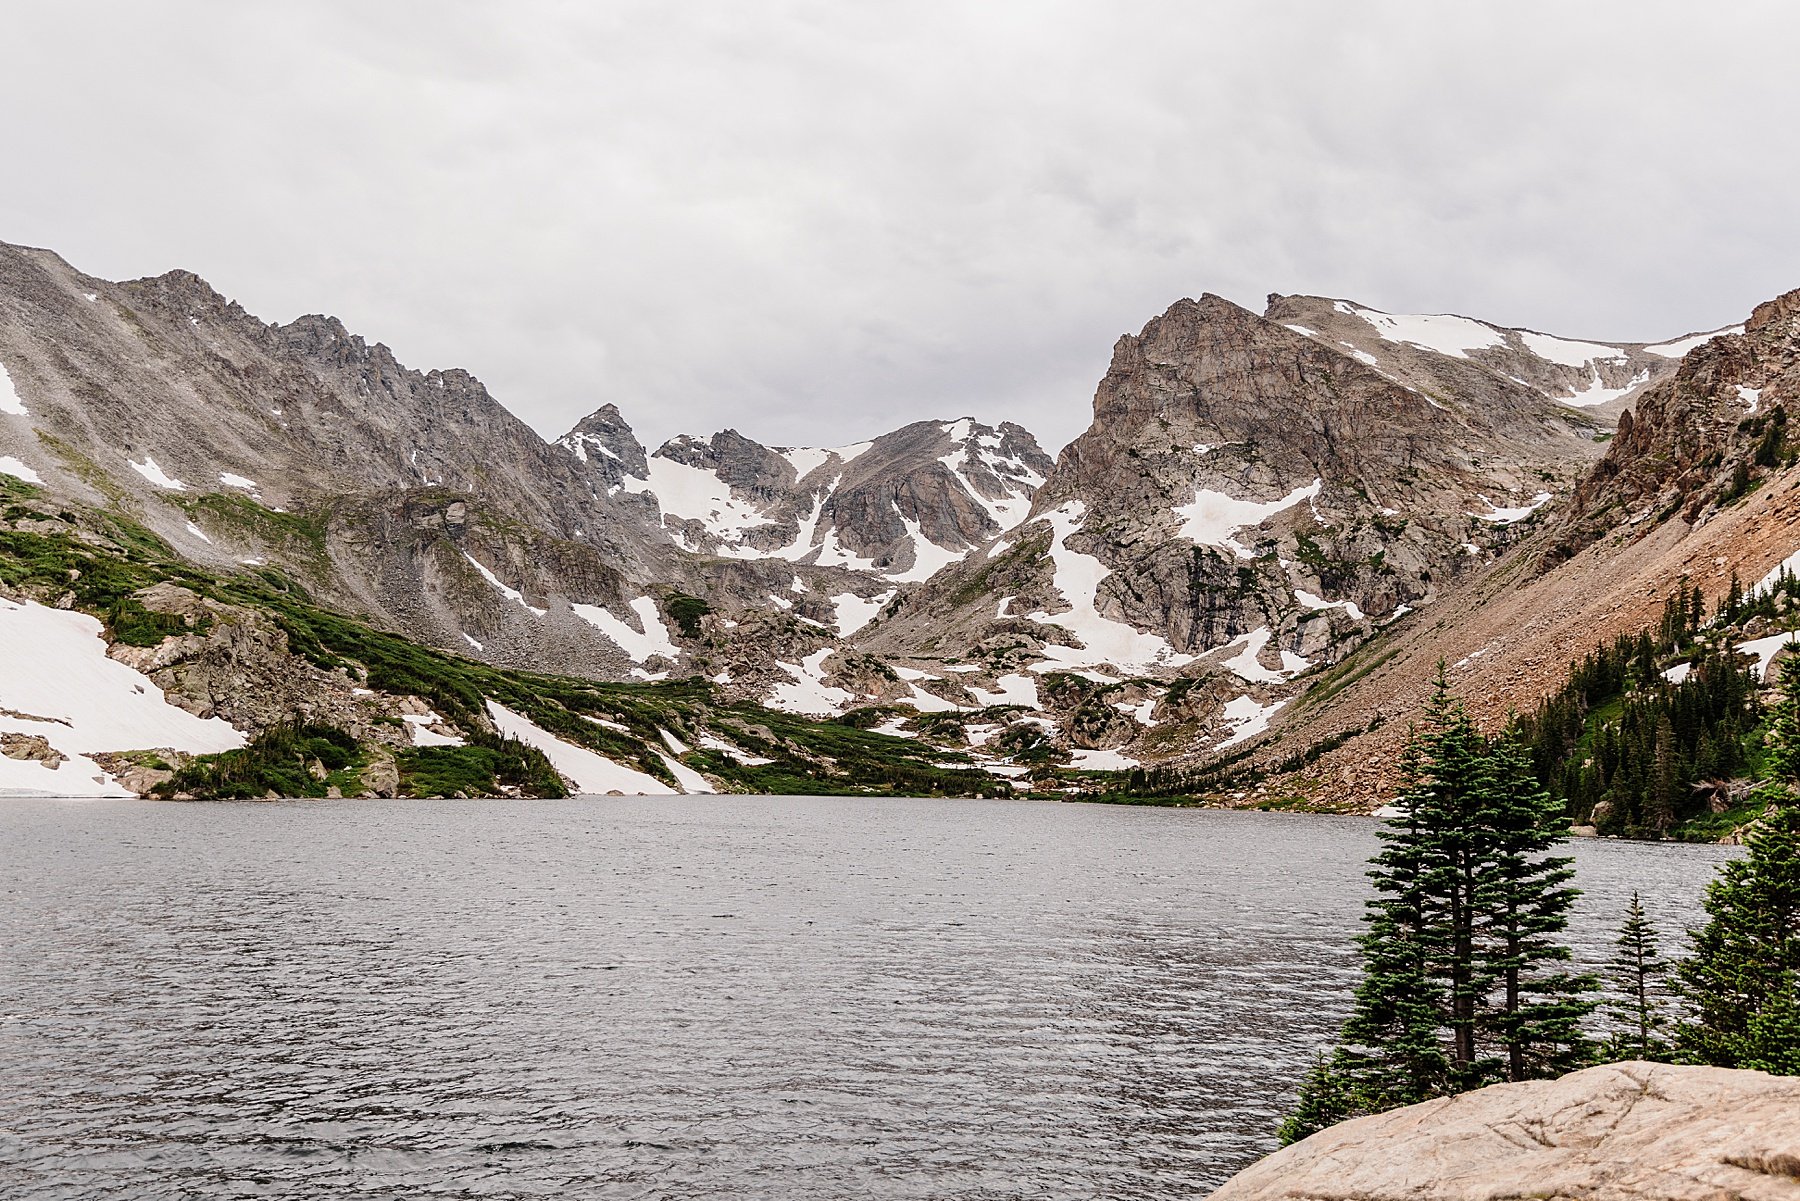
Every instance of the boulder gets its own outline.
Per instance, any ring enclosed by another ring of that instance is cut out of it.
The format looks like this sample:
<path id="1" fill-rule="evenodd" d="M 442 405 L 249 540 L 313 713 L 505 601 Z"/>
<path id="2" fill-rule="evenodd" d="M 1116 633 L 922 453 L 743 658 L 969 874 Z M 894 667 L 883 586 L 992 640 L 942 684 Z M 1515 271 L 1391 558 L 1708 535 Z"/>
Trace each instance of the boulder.
<path id="1" fill-rule="evenodd" d="M 1339 1124 L 1270 1156 L 1242 1172 L 1212 1195 L 1213 1201 L 1494 1201 L 1517 1198 L 1596 1201 L 1800 1201 L 1800 1080 L 1755 1072 L 1638 1062 L 1624 1062 L 1582 1070 L 1554 1080 L 1499 1085 Z"/>

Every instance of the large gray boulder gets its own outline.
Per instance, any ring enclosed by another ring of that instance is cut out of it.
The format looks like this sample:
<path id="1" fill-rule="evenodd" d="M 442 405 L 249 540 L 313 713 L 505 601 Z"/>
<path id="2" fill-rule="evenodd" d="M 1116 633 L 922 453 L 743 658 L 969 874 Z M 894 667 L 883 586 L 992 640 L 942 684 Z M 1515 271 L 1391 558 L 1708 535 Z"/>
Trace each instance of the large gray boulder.
<path id="1" fill-rule="evenodd" d="M 1500 1085 L 1339 1124 L 1278 1152 L 1243 1171 L 1213 1195 L 1213 1201 L 1497 1201 L 1516 1198 L 1594 1201 L 1800 1201 L 1800 1079 L 1713 1068 L 1625 1062 L 1578 1071 L 1556 1080 Z"/>

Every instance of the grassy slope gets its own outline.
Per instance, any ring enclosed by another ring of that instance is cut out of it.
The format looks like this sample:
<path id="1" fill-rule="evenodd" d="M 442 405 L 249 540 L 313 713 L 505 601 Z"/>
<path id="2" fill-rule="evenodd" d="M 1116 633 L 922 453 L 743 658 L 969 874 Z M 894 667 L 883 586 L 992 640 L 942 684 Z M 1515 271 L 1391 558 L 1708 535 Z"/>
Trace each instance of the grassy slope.
<path id="1" fill-rule="evenodd" d="M 682 760 L 732 790 L 741 792 L 992 795 L 1009 790 L 1004 782 L 922 742 L 881 734 L 844 722 L 813 720 L 749 705 L 720 703 L 710 684 L 699 678 L 651 684 L 616 684 L 494 667 L 431 648 L 319 606 L 299 584 L 271 568 L 224 575 L 197 568 L 136 522 L 107 511 L 49 513 L 40 489 L 0 474 L 0 548 L 0 584 L 52 600 L 67 594 L 73 606 L 107 621 L 110 636 L 139 645 L 153 644 L 170 631 L 161 615 L 145 612 L 131 594 L 154 583 L 169 581 L 217 601 L 263 611 L 287 633 L 292 651 L 325 670 L 344 668 L 375 691 L 420 696 L 471 736 L 483 729 L 484 701 L 492 698 L 558 736 L 672 784 L 674 779 L 660 752 L 664 728 L 695 748 L 707 731 L 770 763 L 750 766 L 721 751 L 693 749 Z M 481 778 L 477 755 L 428 755 L 402 751 L 403 791 L 452 792 Z"/>

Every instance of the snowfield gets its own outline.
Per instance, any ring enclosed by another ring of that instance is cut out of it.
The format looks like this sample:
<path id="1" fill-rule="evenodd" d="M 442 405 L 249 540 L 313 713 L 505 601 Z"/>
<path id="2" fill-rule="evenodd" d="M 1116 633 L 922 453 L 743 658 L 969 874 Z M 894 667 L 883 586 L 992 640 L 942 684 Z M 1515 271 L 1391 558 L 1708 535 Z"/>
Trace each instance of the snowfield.
<path id="1" fill-rule="evenodd" d="M 0 795 L 91 796 L 131 796 L 86 755 L 96 752 L 169 748 L 199 755 L 245 746 L 244 736 L 221 718 L 201 719 L 167 702 L 161 690 L 145 675 L 107 657 L 99 620 L 84 614 L 0 599 L 0 733 L 39 735 L 68 759 L 54 770 L 37 761 L 0 757 Z"/>
<path id="2" fill-rule="evenodd" d="M 679 658 L 680 653 L 653 600 L 648 597 L 638 597 L 627 606 L 637 615 L 643 632 L 632 629 L 625 621 L 613 616 L 606 607 L 584 604 L 571 604 L 572 610 L 622 649 L 636 663 L 641 665 L 654 655 L 662 655 L 672 659 Z"/>
<path id="3" fill-rule="evenodd" d="M 29 417 L 28 411 L 18 396 L 12 380 L 4 365 L 0 363 L 0 414 L 23 417 Z"/>
<path id="4" fill-rule="evenodd" d="M 1744 329 L 1743 325 L 1736 325 L 1709 332 L 1698 334 L 1667 343 L 1643 347 L 1646 352 L 1673 359 L 1681 358 L 1693 349 L 1717 337 L 1742 334 Z"/>
<path id="5" fill-rule="evenodd" d="M 1140 632 L 1128 624 L 1100 615 L 1096 607 L 1097 587 L 1111 572 L 1097 558 L 1068 549 L 1066 539 L 1080 529 L 1087 513 L 1084 503 L 1075 499 L 1039 517 L 1051 525 L 1055 533 L 1048 550 L 1054 569 L 1054 586 L 1070 608 L 1061 613 L 1033 612 L 1026 619 L 1042 624 L 1060 626 L 1075 634 L 1085 644 L 1083 649 L 1054 645 L 1045 646 L 1046 660 L 1032 666 L 1032 671 L 1062 670 L 1103 665 L 1126 672 L 1154 664 L 1179 667 L 1193 661 L 1193 656 L 1178 654 L 1162 636 Z"/>
<path id="6" fill-rule="evenodd" d="M 1506 341 L 1502 332 L 1481 322 L 1458 316 L 1443 314 L 1420 315 L 1388 314 L 1339 301 L 1334 306 L 1337 311 L 1356 316 L 1371 325 L 1384 340 L 1411 345 L 1457 358 L 1467 358 L 1470 350 L 1487 349 L 1504 346 Z"/>
<path id="7" fill-rule="evenodd" d="M 614 790 L 629 795 L 676 795 L 676 790 L 651 775 L 621 765 L 591 750 L 567 742 L 544 730 L 525 717 L 489 699 L 486 703 L 487 711 L 500 732 L 542 750 L 555 768 L 573 782 L 578 792 L 585 794 L 605 794 Z"/>
<path id="8" fill-rule="evenodd" d="M 15 457 L 0 455 L 0 474 L 5 474 L 31 484 L 42 484 L 42 479 L 34 470 Z"/>
<path id="9" fill-rule="evenodd" d="M 1258 526 L 1273 516 L 1302 502 L 1316 499 L 1322 490 L 1322 479 L 1316 478 L 1311 484 L 1296 489 L 1280 499 L 1264 502 L 1242 500 L 1221 492 L 1201 489 L 1191 504 L 1174 508 L 1174 513 L 1184 520 L 1178 534 L 1198 545 L 1208 545 L 1231 549 L 1237 558 L 1252 558 L 1254 550 L 1237 542 L 1233 536 L 1241 529 Z"/>

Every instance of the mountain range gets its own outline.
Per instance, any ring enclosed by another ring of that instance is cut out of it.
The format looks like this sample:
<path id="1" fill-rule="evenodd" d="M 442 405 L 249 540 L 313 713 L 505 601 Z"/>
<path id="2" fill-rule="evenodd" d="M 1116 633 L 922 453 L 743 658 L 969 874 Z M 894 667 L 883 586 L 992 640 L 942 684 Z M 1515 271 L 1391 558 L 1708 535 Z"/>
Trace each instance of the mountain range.
<path id="1" fill-rule="evenodd" d="M 900 757 L 1006 787 L 1084 788 L 1106 771 L 1180 770 L 1226 801 L 1284 797 L 1370 809 L 1392 793 L 1392 752 L 1440 659 L 1488 725 L 1535 701 L 1587 644 L 1653 621 L 1669 590 L 1758 580 L 1800 548 L 1790 459 L 1780 455 L 1788 405 L 1800 392 L 1800 292 L 1762 304 L 1742 324 L 1653 342 L 1576 340 L 1457 316 L 1389 314 L 1346 299 L 1271 295 L 1261 315 L 1213 295 L 1181 300 L 1115 345 L 1087 430 L 1054 458 L 1020 425 L 945 415 L 832 448 L 768 447 L 732 429 L 646 448 L 610 402 L 547 442 L 461 369 L 416 371 L 325 315 L 269 325 L 186 271 L 118 284 L 86 276 L 49 251 L 0 245 L 0 642 L 0 792 L 66 787 L 63 761 L 80 760 L 81 791 L 143 791 L 196 755 L 218 752 L 288 723 L 329 720 L 392 752 L 504 734 L 541 746 L 573 786 L 675 791 L 739 788 L 777 742 L 821 773 L 843 762 L 794 722 L 856 730 Z M 606 685 L 618 712 L 522 709 L 421 678 L 407 686 L 370 658 L 311 652 L 293 613 L 230 581 L 255 581 L 488 680 L 563 679 Z M 156 696 L 140 727 L 54 711 L 62 671 L 93 695 Z M 109 556 L 151 573 L 105 589 L 94 580 Z M 84 557 L 69 580 L 46 567 L 51 543 Z M 669 697 L 666 722 L 638 709 Z"/>

